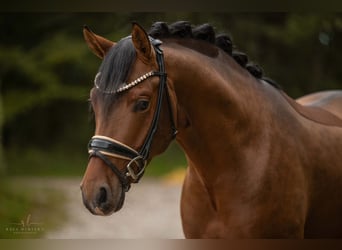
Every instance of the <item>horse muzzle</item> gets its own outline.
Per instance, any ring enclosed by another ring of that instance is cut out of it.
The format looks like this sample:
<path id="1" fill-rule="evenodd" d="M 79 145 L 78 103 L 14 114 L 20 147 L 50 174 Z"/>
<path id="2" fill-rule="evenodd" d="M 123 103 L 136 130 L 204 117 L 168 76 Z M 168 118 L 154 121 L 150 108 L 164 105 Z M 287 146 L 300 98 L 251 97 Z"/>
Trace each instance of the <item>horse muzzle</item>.
<path id="1" fill-rule="evenodd" d="M 116 195 L 107 184 L 104 184 L 99 187 L 90 189 L 88 189 L 93 191 L 88 193 L 85 188 L 81 184 L 82 198 L 83 202 L 85 206 L 92 214 L 97 215 L 106 216 L 110 215 L 115 212 L 119 211 L 123 206 L 125 199 L 125 192 L 122 190 L 117 190 L 119 191 Z"/>

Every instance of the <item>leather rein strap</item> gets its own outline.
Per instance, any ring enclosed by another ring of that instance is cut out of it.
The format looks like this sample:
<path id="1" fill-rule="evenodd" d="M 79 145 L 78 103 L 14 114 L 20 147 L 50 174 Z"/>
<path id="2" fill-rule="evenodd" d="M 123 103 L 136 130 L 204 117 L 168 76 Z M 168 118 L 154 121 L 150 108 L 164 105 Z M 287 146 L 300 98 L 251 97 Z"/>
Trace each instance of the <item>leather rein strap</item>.
<path id="1" fill-rule="evenodd" d="M 162 43 L 161 41 L 150 37 L 150 40 L 154 48 L 159 69 L 159 71 L 151 73 L 150 76 L 158 76 L 160 77 L 156 109 L 152 120 L 150 128 L 143 144 L 139 152 L 123 143 L 108 137 L 97 135 L 93 136 L 88 145 L 88 150 L 90 157 L 98 157 L 101 159 L 109 166 L 119 179 L 123 188 L 123 192 L 127 192 L 130 188 L 131 183 L 127 177 L 131 177 L 133 180 L 132 182 L 137 183 L 143 175 L 149 155 L 154 136 L 157 130 L 158 126 L 163 99 L 164 91 L 166 94 L 169 110 L 172 133 L 172 139 L 174 139 L 177 133 L 177 131 L 171 106 L 171 101 L 167 86 L 167 75 L 165 71 L 164 59 L 163 52 L 160 46 Z M 129 162 L 126 166 L 126 171 L 122 172 L 107 158 L 110 157 L 128 160 Z"/>

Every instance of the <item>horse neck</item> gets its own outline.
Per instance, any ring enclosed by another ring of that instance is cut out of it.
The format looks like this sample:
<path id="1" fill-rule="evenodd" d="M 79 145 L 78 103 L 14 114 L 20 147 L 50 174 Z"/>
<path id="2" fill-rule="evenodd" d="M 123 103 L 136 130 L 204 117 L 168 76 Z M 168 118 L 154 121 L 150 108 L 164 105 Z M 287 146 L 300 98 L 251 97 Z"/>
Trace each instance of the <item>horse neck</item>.
<path id="1" fill-rule="evenodd" d="M 263 156 L 267 157 L 262 151 L 269 147 L 269 131 L 272 124 L 270 121 L 274 121 L 273 116 L 277 115 L 280 106 L 283 114 L 287 113 L 287 106 L 282 100 L 277 90 L 267 84 L 261 83 L 238 65 L 227 55 L 221 52 L 216 58 L 212 58 L 186 48 L 176 47 L 165 49 L 167 70 L 176 93 L 179 111 L 188 117 L 188 126 L 179 129 L 178 142 L 183 148 L 187 156 L 189 164 L 195 168 L 208 182 L 212 182 L 225 171 L 234 171 L 239 167 L 239 171 L 248 164 L 248 159 L 256 159 L 256 157 L 249 157 L 245 154 L 258 154 L 257 159 L 261 161 Z M 291 116 L 284 115 L 290 119 Z"/>

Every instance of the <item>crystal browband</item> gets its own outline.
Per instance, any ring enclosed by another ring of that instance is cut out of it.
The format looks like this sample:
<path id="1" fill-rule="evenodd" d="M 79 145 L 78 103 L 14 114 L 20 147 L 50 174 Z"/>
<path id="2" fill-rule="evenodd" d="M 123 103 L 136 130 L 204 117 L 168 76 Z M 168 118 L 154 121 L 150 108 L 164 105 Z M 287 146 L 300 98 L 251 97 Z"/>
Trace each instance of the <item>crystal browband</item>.
<path id="1" fill-rule="evenodd" d="M 137 85 L 145 80 L 150 77 L 155 76 L 160 76 L 161 74 L 160 72 L 152 71 L 151 71 L 147 73 L 138 78 L 133 81 L 129 83 L 123 83 L 123 86 L 117 89 L 118 90 L 109 91 L 101 90 L 97 83 L 98 76 L 99 78 L 101 74 L 101 72 L 97 73 L 97 74 L 94 81 L 94 86 L 103 93 L 108 94 L 115 94 L 123 92 Z"/>

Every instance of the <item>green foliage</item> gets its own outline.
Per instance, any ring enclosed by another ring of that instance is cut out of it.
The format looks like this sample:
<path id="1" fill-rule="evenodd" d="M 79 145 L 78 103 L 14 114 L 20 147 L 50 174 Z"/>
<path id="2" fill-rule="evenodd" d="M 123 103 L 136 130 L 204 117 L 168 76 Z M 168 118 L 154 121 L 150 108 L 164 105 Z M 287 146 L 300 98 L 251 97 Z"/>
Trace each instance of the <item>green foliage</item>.
<path id="1" fill-rule="evenodd" d="M 299 14 L 293 13 L 271 13 L 267 14 L 248 14 L 224 15 L 218 17 L 221 19 L 228 17 L 225 22 L 221 22 L 232 34 L 234 43 L 238 49 L 246 52 L 251 60 L 262 66 L 266 75 L 278 82 L 290 96 L 296 97 L 316 91 L 330 89 L 339 89 L 342 85 L 342 80 L 339 68 L 342 58 L 340 58 L 342 33 L 341 26 L 342 15 L 333 13 L 317 14 L 303 13 Z"/>
<path id="2" fill-rule="evenodd" d="M 83 87 L 80 82 L 84 76 L 78 75 L 83 72 L 90 72 L 88 64 L 82 64 L 87 58 L 85 49 L 80 50 L 81 44 L 69 40 L 63 35 L 58 34 L 44 43 L 39 47 L 25 53 L 22 49 L 0 47 L 0 56 L 1 68 L 6 72 L 3 77 L 4 91 L 3 104 L 6 108 L 5 117 L 5 122 L 10 122 L 23 112 L 27 112 L 38 106 L 47 104 L 62 99 L 82 101 L 87 92 L 87 87 L 84 83 Z"/>
<path id="3" fill-rule="evenodd" d="M 0 94 L 0 181 L 5 174 L 6 165 L 5 164 L 3 148 L 2 139 L 2 126 L 4 118 L 3 117 L 3 111 L 2 102 L 1 91 Z"/>

